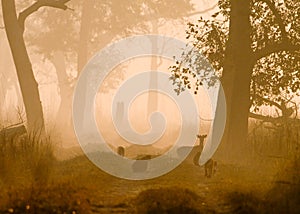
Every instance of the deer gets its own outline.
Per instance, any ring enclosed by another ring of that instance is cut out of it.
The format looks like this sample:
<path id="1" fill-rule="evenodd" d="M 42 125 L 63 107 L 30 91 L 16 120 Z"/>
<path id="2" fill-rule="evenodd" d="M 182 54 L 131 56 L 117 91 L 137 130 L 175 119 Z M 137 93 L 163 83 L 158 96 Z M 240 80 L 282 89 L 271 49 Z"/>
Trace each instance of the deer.
<path id="1" fill-rule="evenodd" d="M 209 178 L 213 176 L 214 175 L 216 171 L 217 163 L 215 160 L 211 159 L 210 159 L 204 164 L 205 172 L 205 177 Z M 199 140 L 199 150 L 196 154 L 193 159 L 194 164 L 198 166 L 199 166 L 199 159 L 204 147 L 204 141 L 207 136 L 208 135 L 197 135 L 197 137 Z"/>
<path id="2" fill-rule="evenodd" d="M 119 156 L 124 157 L 125 153 L 125 148 L 123 146 L 119 146 L 117 149 L 117 152 Z"/>

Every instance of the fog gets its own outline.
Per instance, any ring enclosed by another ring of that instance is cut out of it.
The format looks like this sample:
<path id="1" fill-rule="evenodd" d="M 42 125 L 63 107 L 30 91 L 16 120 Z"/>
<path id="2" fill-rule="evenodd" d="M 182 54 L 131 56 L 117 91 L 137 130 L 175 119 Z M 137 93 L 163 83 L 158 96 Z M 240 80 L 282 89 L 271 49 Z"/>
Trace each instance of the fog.
<path id="1" fill-rule="evenodd" d="M 107 1 L 89 0 L 2 0 L 0 10 L 0 213 L 213 213 L 299 213 L 300 99 L 299 22 L 297 18 L 300 10 L 299 4 L 292 1 L 268 0 L 257 1 L 163 0 L 130 1 L 112 0 Z"/>

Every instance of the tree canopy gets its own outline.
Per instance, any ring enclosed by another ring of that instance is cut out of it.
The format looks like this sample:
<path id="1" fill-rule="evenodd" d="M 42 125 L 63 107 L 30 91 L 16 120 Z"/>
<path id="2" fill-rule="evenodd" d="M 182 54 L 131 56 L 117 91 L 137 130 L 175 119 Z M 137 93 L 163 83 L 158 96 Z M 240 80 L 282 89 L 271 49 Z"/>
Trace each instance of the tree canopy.
<path id="1" fill-rule="evenodd" d="M 281 104 L 290 101 L 295 95 L 299 95 L 300 83 L 300 23 L 298 15 L 300 11 L 300 3 L 289 0 L 287 1 L 273 0 L 255 0 L 251 2 L 250 15 L 249 19 L 251 24 L 251 46 L 252 54 L 248 60 L 254 62 L 251 78 L 251 108 L 254 113 L 263 105 L 273 106 L 283 111 L 283 108 Z M 183 53 L 182 58 L 171 69 L 173 78 L 177 81 L 177 90 L 181 91 L 192 88 L 197 91 L 198 87 L 204 81 L 208 81 L 213 84 L 214 80 L 205 78 L 206 74 L 202 72 L 202 68 L 200 53 L 207 57 L 214 68 L 216 73 L 222 78 L 229 32 L 230 4 L 230 0 L 218 1 L 219 9 L 210 19 L 206 20 L 200 17 L 197 23 L 188 23 L 188 28 L 186 31 L 187 38 L 194 47 L 193 52 Z M 197 81 L 190 81 L 194 78 Z"/>

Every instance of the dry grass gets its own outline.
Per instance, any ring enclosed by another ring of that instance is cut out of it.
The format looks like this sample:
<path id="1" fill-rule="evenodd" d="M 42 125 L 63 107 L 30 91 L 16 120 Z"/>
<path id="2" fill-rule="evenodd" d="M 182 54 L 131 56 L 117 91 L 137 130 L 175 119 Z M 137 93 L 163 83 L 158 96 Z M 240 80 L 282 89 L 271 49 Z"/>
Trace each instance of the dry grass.
<path id="1" fill-rule="evenodd" d="M 213 213 L 213 211 L 208 208 L 200 208 L 200 206 L 204 201 L 202 198 L 192 191 L 188 189 L 184 188 L 172 187 L 167 188 L 149 189 L 141 192 L 136 198 L 135 203 L 136 213 L 142 213 L 140 214 L 146 213 L 150 214 L 159 213 L 164 214 L 168 213 L 181 214 L 181 213 L 194 214 L 202 212 L 203 213 Z"/>
<path id="2" fill-rule="evenodd" d="M 89 212 L 89 205 L 88 201 L 85 197 L 86 194 L 84 189 L 80 189 L 69 182 L 59 179 L 53 175 L 58 164 L 53 154 L 54 146 L 49 137 L 42 140 L 39 137 L 33 136 L 25 136 L 8 141 L 4 141 L 0 146 L 0 187 L 1 191 L 0 198 L 0 213 L 55 213 L 72 213 L 72 214 Z"/>
<path id="3" fill-rule="evenodd" d="M 281 164 L 278 164 L 278 160 L 268 159 L 269 163 L 260 165 L 261 170 L 265 170 L 265 175 L 259 175 L 259 168 L 248 176 L 257 184 L 253 184 L 244 174 L 244 178 L 236 179 L 244 182 L 243 185 L 236 186 L 231 191 L 227 190 L 224 195 L 227 202 L 232 208 L 232 213 L 244 214 L 245 213 L 255 213 L 270 214 L 277 213 L 296 214 L 300 213 L 300 203 L 299 205 L 300 197 L 300 157 L 298 151 L 294 151 L 293 158 L 281 160 Z M 274 167 L 270 167 L 272 164 L 278 167 L 276 173 L 274 173 Z M 224 189 L 224 187 L 220 187 L 218 188 Z"/>
<path id="4" fill-rule="evenodd" d="M 116 178 L 109 175 L 99 169 L 84 156 L 80 156 L 66 161 L 57 161 L 53 154 L 54 146 L 50 139 L 40 140 L 28 137 L 20 141 L 6 142 L 0 146 L 0 213 L 122 213 L 231 213 L 300 213 L 299 203 L 300 199 L 300 176 L 299 172 L 300 164 L 299 151 L 295 151 L 288 159 L 264 157 L 256 155 L 239 165 L 229 164 L 219 159 L 217 173 L 211 178 L 204 178 L 204 168 L 185 162 L 171 172 L 156 179 L 141 181 L 129 181 Z"/>
<path id="5" fill-rule="evenodd" d="M 23 136 L 22 138 L 18 138 L 7 142 L 7 141 L 2 142 L 0 146 L 0 180 L 3 184 L 8 185 L 12 185 L 23 181 L 31 183 L 36 182 L 47 182 L 52 170 L 55 159 L 53 153 L 53 146 L 49 137 L 42 140 L 34 136 Z"/>
<path id="6" fill-rule="evenodd" d="M 12 188 L 4 192 L 6 200 L 5 204 L 1 207 L 3 211 L 6 211 L 6 213 L 21 213 L 19 214 L 28 213 L 32 214 L 41 213 L 49 213 L 58 214 L 69 213 L 73 214 L 84 213 L 89 213 L 89 202 L 85 196 L 86 194 L 84 189 L 79 189 L 68 183 L 59 183 L 55 184 L 48 184 L 44 186 L 36 186 L 20 188 Z"/>

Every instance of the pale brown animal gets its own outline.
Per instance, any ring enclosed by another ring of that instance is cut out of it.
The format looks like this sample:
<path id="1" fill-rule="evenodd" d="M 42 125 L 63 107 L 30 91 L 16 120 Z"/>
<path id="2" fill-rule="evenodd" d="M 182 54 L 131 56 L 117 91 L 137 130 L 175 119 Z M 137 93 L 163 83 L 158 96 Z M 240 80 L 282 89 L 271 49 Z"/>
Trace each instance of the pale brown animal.
<path id="1" fill-rule="evenodd" d="M 209 178 L 213 176 L 215 174 L 217 167 L 217 162 L 215 160 L 211 159 L 210 159 L 204 164 L 205 172 L 205 176 Z M 199 140 L 199 150 L 200 150 L 194 157 L 193 161 L 195 165 L 199 165 L 199 160 L 202 150 L 203 152 L 204 143 L 204 139 L 208 136 L 206 135 L 197 135 L 197 137 Z"/>
<path id="2" fill-rule="evenodd" d="M 123 158 L 125 154 L 125 148 L 121 146 L 120 145 L 117 149 L 117 151 L 118 155 L 122 156 Z"/>
<path id="3" fill-rule="evenodd" d="M 216 172 L 217 166 L 217 162 L 212 159 L 210 159 L 205 163 L 204 167 L 205 165 L 205 176 L 209 178 L 213 176 Z"/>

